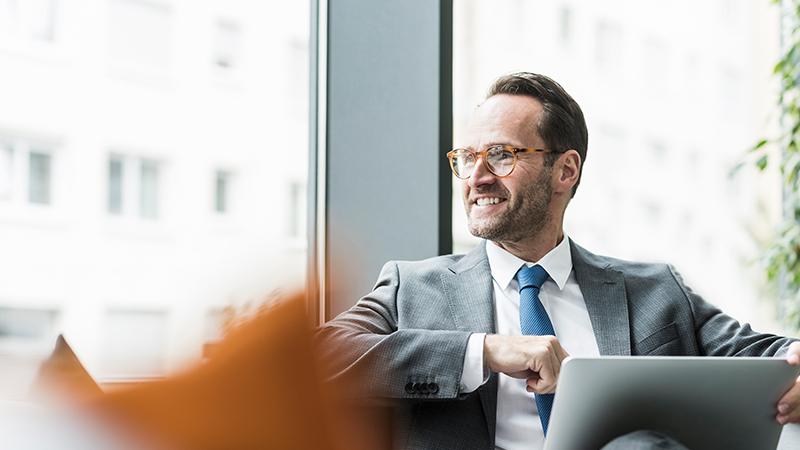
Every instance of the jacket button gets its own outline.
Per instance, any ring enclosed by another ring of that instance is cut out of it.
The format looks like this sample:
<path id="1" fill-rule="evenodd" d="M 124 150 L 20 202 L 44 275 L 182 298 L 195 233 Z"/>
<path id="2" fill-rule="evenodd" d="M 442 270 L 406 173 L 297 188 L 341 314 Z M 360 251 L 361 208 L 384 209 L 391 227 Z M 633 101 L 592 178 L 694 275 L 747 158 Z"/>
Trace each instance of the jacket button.
<path id="1" fill-rule="evenodd" d="M 439 387 L 437 383 L 436 383 L 433 382 L 428 384 L 428 389 L 431 394 L 435 394 L 438 393 L 439 389 Z"/>
<path id="2" fill-rule="evenodd" d="M 405 385 L 405 392 L 409 394 L 413 394 L 414 392 L 414 385 L 410 382 Z"/>
<path id="3" fill-rule="evenodd" d="M 420 383 L 415 383 L 417 382 L 413 383 L 412 388 L 413 393 L 419 394 L 421 391 Z"/>
<path id="4" fill-rule="evenodd" d="M 420 383 L 420 393 L 425 394 L 425 395 L 429 394 L 429 387 L 428 383 Z"/>

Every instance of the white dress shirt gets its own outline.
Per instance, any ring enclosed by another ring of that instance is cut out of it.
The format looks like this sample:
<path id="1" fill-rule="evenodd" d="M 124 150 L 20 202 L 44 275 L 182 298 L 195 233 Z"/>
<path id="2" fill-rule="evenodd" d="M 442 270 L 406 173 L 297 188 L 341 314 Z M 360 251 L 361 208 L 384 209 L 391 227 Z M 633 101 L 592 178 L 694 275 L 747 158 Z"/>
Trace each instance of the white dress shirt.
<path id="1" fill-rule="evenodd" d="M 486 250 L 493 281 L 496 332 L 501 335 L 521 335 L 519 312 L 520 299 L 516 274 L 523 264 L 530 266 L 538 264 L 544 268 L 550 277 L 541 288 L 539 297 L 552 323 L 558 340 L 567 353 L 572 356 L 599 356 L 599 351 L 583 296 L 573 273 L 569 239 L 565 236 L 558 245 L 534 264 L 520 259 L 487 240 Z M 497 420 L 495 437 L 496 448 L 504 450 L 541 449 L 544 444 L 544 434 L 536 408 L 534 394 L 526 391 L 526 380 L 513 378 L 501 373 L 498 380 Z M 476 333 L 470 336 L 462 376 L 461 393 L 472 392 L 488 380 L 488 371 L 483 366 L 483 342 L 486 334 Z"/>

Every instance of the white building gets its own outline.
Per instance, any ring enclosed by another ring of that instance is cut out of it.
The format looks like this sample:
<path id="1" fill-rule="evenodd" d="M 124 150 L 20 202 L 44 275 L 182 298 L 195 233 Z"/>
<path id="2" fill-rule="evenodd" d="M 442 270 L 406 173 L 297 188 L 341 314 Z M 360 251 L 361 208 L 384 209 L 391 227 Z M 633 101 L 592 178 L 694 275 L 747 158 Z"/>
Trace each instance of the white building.
<path id="1" fill-rule="evenodd" d="M 670 262 L 679 269 L 690 286 L 726 312 L 763 330 L 776 330 L 774 306 L 765 300 L 756 237 L 762 237 L 779 213 L 780 193 L 777 182 L 765 190 L 764 176 L 745 169 L 733 178 L 729 172 L 742 158 L 746 149 L 768 133 L 770 109 L 776 98 L 771 70 L 777 59 L 780 33 L 777 8 L 766 3 L 740 0 L 695 1 L 565 1 L 553 2 L 464 0 L 455 3 L 454 86 L 455 133 L 463 129 L 471 109 L 481 101 L 493 79 L 501 74 L 521 70 L 546 74 L 559 81 L 583 108 L 589 131 L 589 148 L 582 182 L 566 216 L 566 230 L 574 240 L 595 252 L 627 259 Z M 457 248 L 466 249 L 474 242 L 467 232 L 460 201 L 454 201 L 454 234 Z"/>
<path id="2" fill-rule="evenodd" d="M 0 0 L 0 275 L 0 353 L 30 356 L 47 352 L 61 330 L 96 377 L 160 374 L 200 354 L 203 343 L 218 336 L 223 307 L 259 301 L 290 279 L 300 284 L 305 265 L 305 193 L 307 165 L 308 45 L 309 12 L 307 2 L 256 2 L 244 0 Z"/>

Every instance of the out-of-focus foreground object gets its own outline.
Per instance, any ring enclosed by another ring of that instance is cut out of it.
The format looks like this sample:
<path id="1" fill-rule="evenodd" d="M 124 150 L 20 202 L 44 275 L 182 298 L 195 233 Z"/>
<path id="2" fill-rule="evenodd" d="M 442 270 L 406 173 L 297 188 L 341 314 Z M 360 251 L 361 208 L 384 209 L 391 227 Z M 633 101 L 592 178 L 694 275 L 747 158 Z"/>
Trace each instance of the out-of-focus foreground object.
<path id="1" fill-rule="evenodd" d="M 32 386 L 29 395 L 30 399 L 52 400 L 53 396 L 60 397 L 65 395 L 72 400 L 84 400 L 93 398 L 102 394 L 102 390 L 85 368 L 63 336 L 59 335 L 56 342 L 55 347 L 50 357 L 41 364 L 37 377 Z"/>
<path id="2" fill-rule="evenodd" d="M 99 414 L 101 421 L 121 430 L 127 437 L 152 446 L 156 445 L 171 449 L 311 449 L 367 448 L 367 438 L 361 432 L 344 436 L 349 427 L 347 415 L 333 408 L 334 402 L 331 389 L 324 390 L 317 373 L 310 328 L 306 317 L 303 295 L 297 295 L 267 309 L 251 320 L 232 330 L 216 348 L 207 361 L 183 374 L 108 394 L 92 407 L 92 414 Z"/>
<path id="3" fill-rule="evenodd" d="M 37 400 L 44 399 L 62 419 L 56 422 L 74 434 L 94 438 L 90 442 L 110 438 L 114 445 L 86 448 L 211 450 L 216 449 L 376 449 L 382 446 L 353 420 L 352 409 L 334 397 L 342 390 L 321 382 L 303 295 L 296 296 L 268 307 L 249 320 L 231 330 L 204 362 L 179 374 L 155 381 L 144 382 L 102 394 L 64 340 L 60 339 L 52 357 L 42 366 L 37 383 Z M 71 426 L 70 416 L 78 417 L 80 426 Z M 77 448 L 62 440 L 65 445 L 51 448 Z M 48 409 L 36 410 L 43 418 Z"/>

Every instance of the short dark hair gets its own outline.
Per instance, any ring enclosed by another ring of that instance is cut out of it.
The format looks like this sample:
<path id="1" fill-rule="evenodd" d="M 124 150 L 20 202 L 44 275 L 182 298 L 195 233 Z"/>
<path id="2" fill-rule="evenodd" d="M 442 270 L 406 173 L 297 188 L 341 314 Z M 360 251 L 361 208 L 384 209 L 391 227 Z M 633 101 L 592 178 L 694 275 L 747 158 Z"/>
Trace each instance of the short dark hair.
<path id="1" fill-rule="evenodd" d="M 499 94 L 520 95 L 532 97 L 542 103 L 543 111 L 536 126 L 537 131 L 544 141 L 547 148 L 560 153 L 570 149 L 576 150 L 580 156 L 581 163 L 578 181 L 573 188 L 571 196 L 574 196 L 578 186 L 586 156 L 588 141 L 588 133 L 584 117 L 580 107 L 577 103 L 557 82 L 546 76 L 528 72 L 518 72 L 502 76 L 493 83 L 486 98 Z M 545 157 L 545 164 L 552 166 L 559 153 L 548 153 Z"/>

